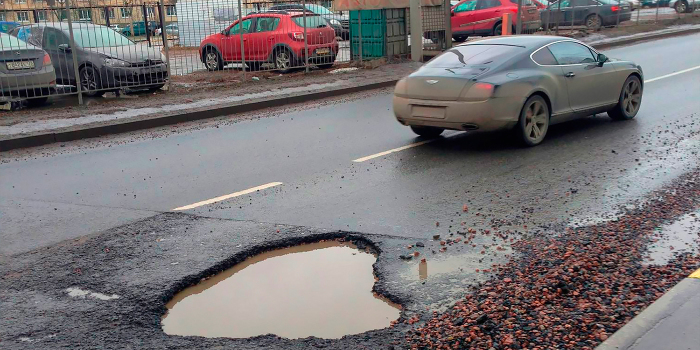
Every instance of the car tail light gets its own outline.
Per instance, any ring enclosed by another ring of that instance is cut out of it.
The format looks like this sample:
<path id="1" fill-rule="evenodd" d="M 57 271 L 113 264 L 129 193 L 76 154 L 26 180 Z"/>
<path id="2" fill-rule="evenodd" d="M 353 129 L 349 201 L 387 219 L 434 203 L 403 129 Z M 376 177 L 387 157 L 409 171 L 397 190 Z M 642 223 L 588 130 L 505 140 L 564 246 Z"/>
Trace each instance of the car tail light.
<path id="1" fill-rule="evenodd" d="M 491 98 L 494 92 L 495 88 L 494 84 L 478 82 L 480 83 L 476 83 L 467 89 L 467 91 L 462 93 L 461 99 L 469 101 L 483 101 Z"/>
<path id="2" fill-rule="evenodd" d="M 611 9 L 612 12 L 616 12 L 619 11 L 620 7 L 619 9 L 619 6 L 612 6 Z"/>
<path id="3" fill-rule="evenodd" d="M 293 40 L 297 40 L 302 41 L 304 40 L 304 33 L 302 32 L 290 32 L 289 35 Z"/>
<path id="4" fill-rule="evenodd" d="M 47 54 L 45 54 L 42 62 L 43 66 L 47 66 L 51 64 L 51 59 L 49 55 Z"/>

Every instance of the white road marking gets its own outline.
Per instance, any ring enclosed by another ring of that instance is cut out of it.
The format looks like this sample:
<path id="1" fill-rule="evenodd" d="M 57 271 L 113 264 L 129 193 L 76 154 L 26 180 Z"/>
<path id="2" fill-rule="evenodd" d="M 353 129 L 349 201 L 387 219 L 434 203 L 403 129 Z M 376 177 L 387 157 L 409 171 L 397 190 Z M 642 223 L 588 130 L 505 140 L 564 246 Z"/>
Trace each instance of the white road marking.
<path id="1" fill-rule="evenodd" d="M 678 75 L 686 73 L 692 71 L 700 69 L 700 66 L 697 66 L 690 68 L 676 72 L 658 77 L 646 80 L 643 82 L 648 83 L 653 82 L 659 80 Z"/>
<path id="2" fill-rule="evenodd" d="M 272 182 L 266 184 L 244 190 L 202 201 L 192 204 L 172 209 L 174 211 L 180 211 L 187 210 L 225 200 L 243 195 L 249 194 L 258 191 L 277 186 L 282 185 L 282 182 Z"/>
<path id="3" fill-rule="evenodd" d="M 76 298 L 81 298 L 92 297 L 101 300 L 106 301 L 119 298 L 119 296 L 115 294 L 111 295 L 106 295 L 101 293 L 93 292 L 75 287 L 71 287 L 66 289 L 69 296 Z"/>
<path id="4" fill-rule="evenodd" d="M 369 160 L 387 155 L 393 153 L 412 148 L 443 139 L 452 137 L 456 135 L 463 133 L 461 132 L 457 132 L 445 136 L 427 140 L 418 142 L 411 144 L 392 149 L 364 157 L 352 160 L 357 163 L 362 162 Z"/>

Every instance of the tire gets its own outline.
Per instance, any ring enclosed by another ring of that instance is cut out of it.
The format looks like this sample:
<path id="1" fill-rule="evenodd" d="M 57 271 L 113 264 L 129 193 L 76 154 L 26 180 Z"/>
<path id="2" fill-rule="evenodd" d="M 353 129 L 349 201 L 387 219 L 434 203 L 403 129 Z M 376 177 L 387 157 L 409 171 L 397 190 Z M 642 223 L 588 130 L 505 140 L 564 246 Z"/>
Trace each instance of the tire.
<path id="1" fill-rule="evenodd" d="M 291 71 L 293 67 L 293 54 L 289 50 L 285 49 L 278 49 L 274 54 L 273 58 L 273 62 L 276 70 L 277 70 L 281 73 L 287 73 Z"/>
<path id="2" fill-rule="evenodd" d="M 445 130 L 442 128 L 433 127 L 421 126 L 410 126 L 410 127 L 414 133 L 422 137 L 429 138 L 433 138 L 439 136 Z"/>
<path id="3" fill-rule="evenodd" d="M 91 66 L 85 66 L 80 69 L 79 73 L 81 89 L 86 96 L 92 97 L 96 97 L 104 95 L 106 91 L 102 90 L 102 86 L 101 77 L 97 71 Z"/>
<path id="4" fill-rule="evenodd" d="M 502 35 L 502 23 L 499 22 L 499 23 L 495 25 L 493 32 L 493 36 L 498 36 Z"/>
<path id="5" fill-rule="evenodd" d="M 549 108 L 544 98 L 538 95 L 532 95 L 525 103 L 521 111 L 518 124 L 516 129 L 523 143 L 527 146 L 535 146 L 541 143 L 544 139 L 548 130 L 550 119 L 550 113 Z"/>
<path id="6" fill-rule="evenodd" d="M 453 39 L 457 42 L 463 42 L 467 40 L 468 36 L 464 35 L 457 35 L 459 36 L 454 36 Z"/>
<path id="7" fill-rule="evenodd" d="M 677 13 L 684 13 L 689 12 L 688 9 L 688 5 L 685 1 L 681 1 L 676 3 L 675 9 Z"/>
<path id="8" fill-rule="evenodd" d="M 208 48 L 204 55 L 203 62 L 208 71 L 213 71 L 222 70 L 224 66 L 221 54 L 216 49 L 212 48 Z"/>
<path id="9" fill-rule="evenodd" d="M 623 86 L 617 105 L 606 113 L 614 120 L 628 120 L 634 118 L 637 114 L 641 106 L 643 91 L 643 86 L 639 78 L 635 75 L 631 75 L 626 80 Z"/>
<path id="10" fill-rule="evenodd" d="M 28 99 L 27 101 L 27 105 L 31 107 L 37 107 L 42 106 L 46 104 L 48 100 L 48 97 L 42 97 L 40 98 L 36 98 Z"/>
<path id="11" fill-rule="evenodd" d="M 587 29 L 597 31 L 602 27 L 602 19 L 599 15 L 593 14 L 586 17 L 585 22 Z"/>

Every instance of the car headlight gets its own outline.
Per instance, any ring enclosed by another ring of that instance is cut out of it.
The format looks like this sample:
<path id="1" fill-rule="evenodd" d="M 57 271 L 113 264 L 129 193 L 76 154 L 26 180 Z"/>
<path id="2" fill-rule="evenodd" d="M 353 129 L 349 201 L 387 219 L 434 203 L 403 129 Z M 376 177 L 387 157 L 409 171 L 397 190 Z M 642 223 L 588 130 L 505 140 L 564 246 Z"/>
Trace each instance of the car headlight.
<path id="1" fill-rule="evenodd" d="M 340 26 L 341 26 L 341 22 L 335 19 L 332 19 L 329 21 L 331 25 Z"/>
<path id="2" fill-rule="evenodd" d="M 104 61 L 105 65 L 109 67 L 127 67 L 131 64 L 127 62 L 122 60 L 111 58 L 105 58 Z"/>

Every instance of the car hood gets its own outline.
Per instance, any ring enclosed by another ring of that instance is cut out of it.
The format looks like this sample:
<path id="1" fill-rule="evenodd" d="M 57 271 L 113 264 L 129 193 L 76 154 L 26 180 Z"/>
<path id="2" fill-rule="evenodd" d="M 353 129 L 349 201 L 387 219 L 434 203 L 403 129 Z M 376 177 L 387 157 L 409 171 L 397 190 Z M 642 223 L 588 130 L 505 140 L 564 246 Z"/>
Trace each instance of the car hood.
<path id="1" fill-rule="evenodd" d="M 86 50 L 131 63 L 139 63 L 148 60 L 162 60 L 162 56 L 160 52 L 154 48 L 150 48 L 144 45 L 125 45 L 125 46 L 90 48 L 84 48 Z"/>

